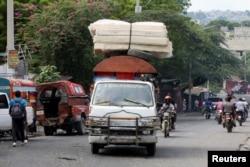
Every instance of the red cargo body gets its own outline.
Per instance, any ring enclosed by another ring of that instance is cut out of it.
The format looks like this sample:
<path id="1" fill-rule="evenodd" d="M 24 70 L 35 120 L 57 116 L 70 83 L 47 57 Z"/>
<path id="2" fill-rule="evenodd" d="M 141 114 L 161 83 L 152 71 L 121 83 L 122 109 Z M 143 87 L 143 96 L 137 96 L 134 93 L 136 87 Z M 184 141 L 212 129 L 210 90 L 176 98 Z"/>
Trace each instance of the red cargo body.
<path id="1" fill-rule="evenodd" d="M 227 93 L 247 93 L 247 89 L 248 85 L 247 81 L 241 80 L 242 81 L 230 80 L 226 80 L 226 89 Z"/>

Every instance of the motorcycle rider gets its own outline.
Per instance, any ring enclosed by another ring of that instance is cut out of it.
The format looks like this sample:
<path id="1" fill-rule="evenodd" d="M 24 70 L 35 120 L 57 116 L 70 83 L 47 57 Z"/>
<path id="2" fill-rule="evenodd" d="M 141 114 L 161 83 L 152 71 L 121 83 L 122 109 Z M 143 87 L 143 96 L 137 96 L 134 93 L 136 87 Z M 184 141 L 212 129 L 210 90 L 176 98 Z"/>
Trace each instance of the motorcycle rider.
<path id="1" fill-rule="evenodd" d="M 158 113 L 161 117 L 160 116 L 161 122 L 162 124 L 163 118 L 163 113 L 166 112 L 172 112 L 175 116 L 174 120 L 171 121 L 174 121 L 173 124 L 176 120 L 176 112 L 175 107 L 171 102 L 171 96 L 167 95 L 166 97 L 165 95 L 165 99 L 164 103 Z"/>
<path id="2" fill-rule="evenodd" d="M 216 106 L 217 111 L 218 110 L 222 110 L 223 108 L 223 100 L 220 98 Z"/>
<path id="3" fill-rule="evenodd" d="M 230 113 L 232 115 L 233 119 L 233 124 L 236 128 L 235 115 L 236 115 L 235 112 L 235 104 L 230 100 L 232 100 L 232 96 L 227 96 L 224 103 L 223 104 L 223 111 L 222 109 L 223 121 L 222 119 L 223 123 L 223 127 L 225 128 L 225 113 Z"/>
<path id="4" fill-rule="evenodd" d="M 238 100 L 235 104 L 236 108 L 236 112 L 242 112 L 243 119 L 244 121 L 246 117 L 245 116 L 245 109 L 247 108 L 246 103 L 241 99 L 243 98 L 239 98 L 239 102 Z"/>
<path id="5" fill-rule="evenodd" d="M 242 99 L 245 104 L 246 108 L 245 109 L 245 119 L 248 118 L 248 113 L 249 105 L 245 98 L 243 97 Z"/>
<path id="6" fill-rule="evenodd" d="M 216 114 L 220 114 L 219 113 L 222 112 L 223 108 L 223 99 L 222 101 L 221 97 L 216 105 Z M 221 116 L 222 115 L 220 115 L 220 116 Z"/>
<path id="7" fill-rule="evenodd" d="M 205 114 L 207 110 L 208 111 L 210 115 L 212 111 L 212 101 L 211 101 L 207 99 L 205 101 Z"/>

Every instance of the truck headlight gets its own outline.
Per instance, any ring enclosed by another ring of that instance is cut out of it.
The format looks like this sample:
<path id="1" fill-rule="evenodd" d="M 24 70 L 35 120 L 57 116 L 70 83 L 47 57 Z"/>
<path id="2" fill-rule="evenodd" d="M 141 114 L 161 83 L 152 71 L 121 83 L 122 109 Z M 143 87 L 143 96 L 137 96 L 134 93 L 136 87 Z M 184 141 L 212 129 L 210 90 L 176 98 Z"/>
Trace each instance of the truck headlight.
<path id="1" fill-rule="evenodd" d="M 159 124 L 159 122 L 157 118 L 148 118 L 140 120 L 139 121 L 139 125 L 142 126 L 158 126 Z"/>

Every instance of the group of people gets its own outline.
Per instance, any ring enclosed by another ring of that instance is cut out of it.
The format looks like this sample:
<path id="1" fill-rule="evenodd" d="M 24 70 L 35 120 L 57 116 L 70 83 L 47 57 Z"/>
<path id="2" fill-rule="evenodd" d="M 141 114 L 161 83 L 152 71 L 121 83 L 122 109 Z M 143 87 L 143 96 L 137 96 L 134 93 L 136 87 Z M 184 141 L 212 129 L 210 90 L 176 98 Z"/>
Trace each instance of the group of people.
<path id="1" fill-rule="evenodd" d="M 244 119 L 246 119 L 248 116 L 248 111 L 249 107 L 248 102 L 244 99 L 246 98 L 239 98 L 237 102 L 236 98 L 233 96 L 228 96 L 225 98 L 225 102 L 222 101 L 222 98 L 217 104 L 217 110 L 222 109 L 222 113 L 223 117 L 222 122 L 223 120 L 223 127 L 225 127 L 225 122 L 224 117 L 225 113 L 229 113 L 231 114 L 233 118 L 234 126 L 236 126 L 236 120 L 237 112 L 242 112 L 243 118 Z"/>

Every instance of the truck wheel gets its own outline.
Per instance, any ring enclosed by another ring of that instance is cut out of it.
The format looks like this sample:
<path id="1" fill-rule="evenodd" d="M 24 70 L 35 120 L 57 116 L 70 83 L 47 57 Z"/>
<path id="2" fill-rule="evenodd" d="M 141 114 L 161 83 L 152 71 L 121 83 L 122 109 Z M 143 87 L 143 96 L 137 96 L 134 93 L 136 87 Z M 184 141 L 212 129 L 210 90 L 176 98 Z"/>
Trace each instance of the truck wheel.
<path id="1" fill-rule="evenodd" d="M 99 152 L 99 148 L 98 144 L 91 144 L 91 150 L 92 154 L 98 154 Z"/>
<path id="2" fill-rule="evenodd" d="M 72 129 L 73 130 L 72 126 L 68 126 L 68 128 L 67 126 L 65 130 L 67 135 L 72 135 L 73 133 Z"/>
<path id="3" fill-rule="evenodd" d="M 44 126 L 44 132 L 45 136 L 49 136 L 53 135 L 54 131 L 53 132 L 53 128 L 46 126 Z"/>
<path id="4" fill-rule="evenodd" d="M 147 144 L 146 147 L 147 151 L 149 156 L 154 156 L 156 151 L 156 144 L 154 143 L 152 144 Z"/>
<path id="5" fill-rule="evenodd" d="M 81 118 L 81 121 L 76 122 L 75 125 L 76 130 L 78 135 L 84 135 L 86 132 L 86 122 L 84 118 Z"/>

